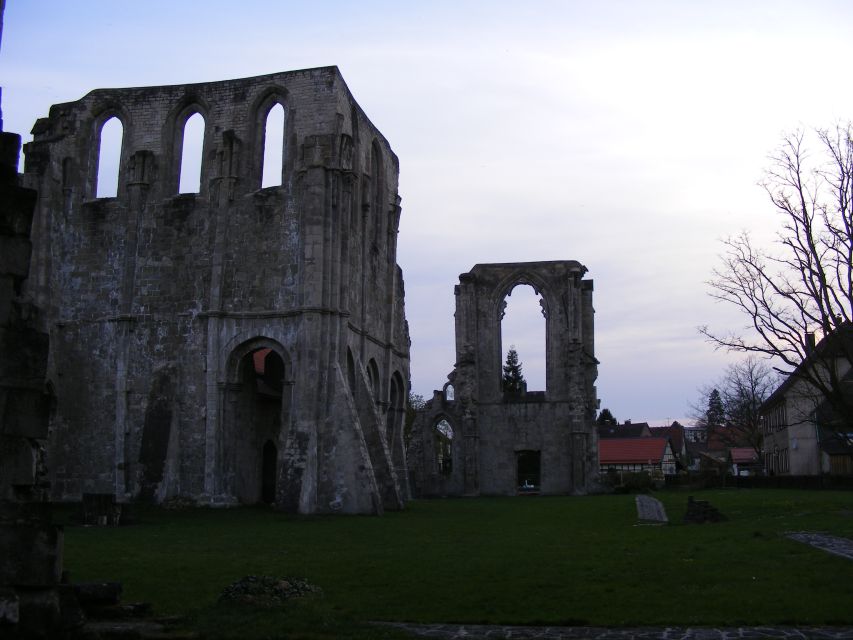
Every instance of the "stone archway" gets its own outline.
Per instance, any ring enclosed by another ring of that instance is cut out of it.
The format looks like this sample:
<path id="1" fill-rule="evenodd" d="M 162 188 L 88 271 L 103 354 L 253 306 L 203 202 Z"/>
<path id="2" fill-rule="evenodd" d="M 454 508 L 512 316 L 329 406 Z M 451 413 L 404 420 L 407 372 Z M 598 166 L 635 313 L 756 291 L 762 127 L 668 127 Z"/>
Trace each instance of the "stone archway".
<path id="1" fill-rule="evenodd" d="M 285 436 L 290 414 L 290 392 L 292 384 L 288 380 L 288 367 L 285 361 L 286 353 L 278 344 L 268 340 L 259 340 L 246 343 L 234 350 L 229 360 L 229 382 L 226 386 L 222 446 L 224 476 L 230 494 L 243 504 L 269 503 L 278 502 L 278 472 L 280 443 Z"/>

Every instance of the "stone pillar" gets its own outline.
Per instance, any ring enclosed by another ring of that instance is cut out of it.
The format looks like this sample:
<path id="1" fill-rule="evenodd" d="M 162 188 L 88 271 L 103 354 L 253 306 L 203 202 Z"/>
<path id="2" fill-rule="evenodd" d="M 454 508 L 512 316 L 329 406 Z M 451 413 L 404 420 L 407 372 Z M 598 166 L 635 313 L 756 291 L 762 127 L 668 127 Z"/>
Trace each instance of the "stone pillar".
<path id="1" fill-rule="evenodd" d="M 17 165 L 20 149 L 20 136 L 0 132 L 0 550 L 0 636 L 50 637 L 60 630 L 59 584 L 62 564 L 62 529 L 51 524 L 44 465 L 44 447 L 48 432 L 49 400 L 44 391 L 48 349 L 48 336 L 35 329 L 35 308 L 20 296 L 28 273 L 31 247 L 29 238 L 36 198 L 36 192 L 18 186 Z"/>

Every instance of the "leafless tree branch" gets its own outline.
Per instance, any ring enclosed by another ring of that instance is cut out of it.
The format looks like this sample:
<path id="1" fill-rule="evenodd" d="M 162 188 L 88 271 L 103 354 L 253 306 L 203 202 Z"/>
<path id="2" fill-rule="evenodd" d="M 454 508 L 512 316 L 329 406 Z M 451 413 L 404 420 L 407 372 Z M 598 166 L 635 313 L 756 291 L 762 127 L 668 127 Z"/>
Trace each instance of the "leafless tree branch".
<path id="1" fill-rule="evenodd" d="M 811 346 L 806 334 L 824 338 L 841 328 L 849 329 L 853 318 L 853 122 L 811 132 L 796 131 L 783 139 L 760 183 L 781 220 L 775 248 L 769 251 L 757 246 L 750 235 L 744 232 L 723 241 L 722 265 L 714 271 L 709 283 L 711 296 L 736 307 L 748 318 L 751 331 L 722 333 L 703 326 L 698 331 L 716 347 L 768 357 L 775 361 L 777 370 L 787 375 L 795 374 L 804 380 L 844 418 L 845 429 L 853 431 L 853 403 L 842 387 L 842 377 L 835 360 L 837 353 L 819 367 L 798 367 L 809 355 Z M 853 350 L 844 339 L 840 348 Z M 853 353 L 845 353 L 852 363 Z"/>

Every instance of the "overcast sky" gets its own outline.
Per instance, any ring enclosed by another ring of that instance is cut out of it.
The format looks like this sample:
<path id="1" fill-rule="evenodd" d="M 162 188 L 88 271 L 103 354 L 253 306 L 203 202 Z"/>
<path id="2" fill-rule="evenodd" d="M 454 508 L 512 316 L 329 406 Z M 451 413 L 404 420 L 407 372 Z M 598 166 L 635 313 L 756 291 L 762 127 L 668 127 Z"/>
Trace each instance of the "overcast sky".
<path id="1" fill-rule="evenodd" d="M 622 1 L 554 2 L 328 2 L 148 0 L 144 2 L 7 0 L 0 66 L 5 130 L 25 134 L 53 103 L 76 100 L 94 88 L 187 83 L 225 79 L 337 64 L 354 96 L 399 156 L 403 213 L 397 258 L 405 274 L 407 314 L 412 335 L 412 391 L 428 396 L 443 385 L 454 363 L 453 286 L 475 263 L 572 259 L 585 263 L 594 282 L 599 398 L 620 419 L 660 421 L 688 416 L 699 387 L 718 378 L 733 355 L 712 351 L 695 327 L 740 328 L 745 319 L 709 299 L 705 283 L 718 260 L 720 239 L 747 229 L 768 237 L 778 221 L 757 183 L 783 133 L 799 127 L 827 126 L 853 117 L 853 1 L 682 2 Z M 542 387 L 535 346 L 545 328 L 533 296 L 518 288 L 510 300 L 506 344 L 516 344 L 532 389 Z"/>

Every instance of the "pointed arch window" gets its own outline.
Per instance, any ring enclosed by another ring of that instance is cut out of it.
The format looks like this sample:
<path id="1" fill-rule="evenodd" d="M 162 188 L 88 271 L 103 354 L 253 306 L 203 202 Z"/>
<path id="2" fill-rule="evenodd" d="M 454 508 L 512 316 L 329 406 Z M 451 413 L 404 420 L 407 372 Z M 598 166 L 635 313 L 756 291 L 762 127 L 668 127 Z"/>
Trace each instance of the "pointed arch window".
<path id="1" fill-rule="evenodd" d="M 201 184 L 201 174 L 203 154 L 203 146 L 205 130 L 205 118 L 198 112 L 194 112 L 184 123 L 181 145 L 181 157 L 179 187 L 179 193 L 199 193 Z"/>
<path id="2" fill-rule="evenodd" d="M 95 197 L 100 198 L 109 198 L 117 196 L 124 129 L 122 122 L 118 117 L 114 116 L 106 120 L 100 128 L 98 140 L 98 158 Z"/>
<path id="3" fill-rule="evenodd" d="M 442 475 L 450 475 L 453 467 L 453 455 L 452 446 L 454 434 L 452 426 L 446 419 L 441 419 L 434 427 L 436 463 L 439 471 Z"/>
<path id="4" fill-rule="evenodd" d="M 284 148 L 285 113 L 283 105 L 277 102 L 268 111 L 265 121 L 263 141 L 262 177 L 261 188 L 281 186 L 283 182 L 282 178 L 283 170 Z"/>
<path id="5" fill-rule="evenodd" d="M 508 359 L 510 350 L 516 351 L 517 364 L 526 383 L 526 390 L 546 390 L 546 372 L 547 336 L 542 297 L 531 285 L 518 284 L 506 296 L 501 316 L 502 370 L 506 375 L 506 367 L 510 365 Z"/>
<path id="6" fill-rule="evenodd" d="M 378 246 L 382 242 L 382 238 L 384 227 L 384 201 L 383 164 L 381 150 L 378 143 L 374 141 L 371 148 L 371 160 L 370 207 L 372 216 L 373 228 L 373 237 L 374 243 Z"/>
<path id="7" fill-rule="evenodd" d="M 380 378 L 379 369 L 375 359 L 371 359 L 368 363 L 367 371 L 369 382 L 370 383 L 374 401 L 378 402 L 380 398 Z"/>

